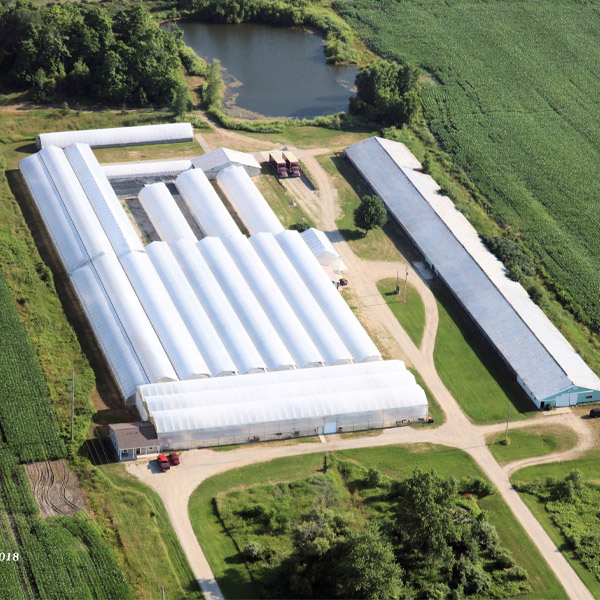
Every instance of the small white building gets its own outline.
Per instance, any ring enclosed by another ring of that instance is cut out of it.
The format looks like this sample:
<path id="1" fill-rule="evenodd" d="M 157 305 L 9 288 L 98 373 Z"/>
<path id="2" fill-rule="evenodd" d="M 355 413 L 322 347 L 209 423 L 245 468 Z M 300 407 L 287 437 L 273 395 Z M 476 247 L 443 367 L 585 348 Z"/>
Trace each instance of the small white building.
<path id="1" fill-rule="evenodd" d="M 328 237 L 324 232 L 314 228 L 310 228 L 301 234 L 301 235 L 308 247 L 321 265 L 330 269 L 335 273 L 339 273 L 347 269 L 339 254 Z"/>
<path id="2" fill-rule="evenodd" d="M 158 453 L 160 449 L 160 443 L 154 425 L 149 422 L 136 422 L 132 423 L 118 423 L 109 425 L 109 436 L 116 451 L 118 461 L 136 460 L 138 456 L 150 454 Z"/>
<path id="3" fill-rule="evenodd" d="M 215 179 L 220 171 L 231 166 L 242 166 L 246 171 L 250 177 L 255 177 L 261 174 L 261 166 L 252 154 L 246 153 L 225 148 L 221 148 L 216 150 L 192 159 L 192 165 L 197 169 L 201 169 L 209 179 Z"/>

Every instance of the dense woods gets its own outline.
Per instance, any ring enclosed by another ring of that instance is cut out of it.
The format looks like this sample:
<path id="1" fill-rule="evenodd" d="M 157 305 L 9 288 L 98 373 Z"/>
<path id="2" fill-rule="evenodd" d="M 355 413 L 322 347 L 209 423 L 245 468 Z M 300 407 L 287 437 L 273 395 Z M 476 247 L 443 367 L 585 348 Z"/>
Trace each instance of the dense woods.
<path id="1" fill-rule="evenodd" d="M 69 97 L 80 97 L 113 104 L 124 104 L 137 107 L 153 106 L 169 106 L 181 98 L 180 54 L 183 46 L 177 31 L 162 31 L 141 3 L 131 4 L 112 17 L 101 7 L 69 3 L 37 6 L 28 0 L 0 4 L 0 71 L 5 86 L 31 88 L 35 101 L 54 101 Z"/>

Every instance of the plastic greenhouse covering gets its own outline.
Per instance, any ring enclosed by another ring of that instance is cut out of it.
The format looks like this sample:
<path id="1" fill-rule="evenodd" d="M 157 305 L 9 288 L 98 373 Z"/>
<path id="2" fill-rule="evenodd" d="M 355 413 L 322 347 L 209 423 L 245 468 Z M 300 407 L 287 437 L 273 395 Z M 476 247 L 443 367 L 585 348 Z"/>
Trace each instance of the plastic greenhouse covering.
<path id="1" fill-rule="evenodd" d="M 85 265 L 71 274 L 71 282 L 101 348 L 120 391 L 124 398 L 129 398 L 135 394 L 137 385 L 148 384 L 148 380 L 126 333 L 94 269 L 89 265 Z"/>
<path id="2" fill-rule="evenodd" d="M 163 283 L 157 273 L 150 259 L 146 253 L 130 253 L 121 257 L 121 264 L 151 323 L 179 378 L 184 379 L 195 377 L 210 376 L 210 371 L 208 367 Z"/>
<path id="3" fill-rule="evenodd" d="M 34 154 L 20 161 L 19 169 L 25 180 L 27 187 L 44 222 L 47 231 L 67 273 L 71 273 L 89 261 L 89 257 L 73 223 L 43 162 L 38 154 Z"/>
<path id="4" fill-rule="evenodd" d="M 161 279 L 188 328 L 192 337 L 203 356 L 213 376 L 228 375 L 237 373 L 237 368 L 210 319 L 196 295 L 168 245 L 163 242 L 153 242 L 146 247 L 146 251 Z"/>
<path id="5" fill-rule="evenodd" d="M 52 145 L 65 148 L 75 143 L 84 143 L 89 145 L 93 148 L 182 142 L 187 141 L 193 141 L 193 129 L 190 123 L 175 123 L 173 124 L 166 124 L 87 130 L 56 132 L 39 134 L 36 139 L 37 147 L 42 148 Z"/>
<path id="6" fill-rule="evenodd" d="M 206 407 L 215 405 L 242 404 L 259 401 L 274 401 L 278 399 L 287 402 L 295 398 L 329 396 L 336 394 L 342 390 L 348 391 L 370 391 L 375 395 L 382 389 L 391 388 L 402 389 L 415 386 L 415 377 L 409 371 L 405 371 L 400 375 L 393 373 L 369 376 L 361 375 L 356 375 L 345 378 L 342 382 L 339 378 L 325 378 L 304 382 L 300 385 L 293 385 L 288 382 L 284 382 L 254 387 L 247 387 L 240 384 L 237 388 L 221 389 L 217 391 L 184 393 L 150 397 L 138 402 L 138 409 L 145 420 L 149 414 L 167 410 L 180 410 Z"/>
<path id="7" fill-rule="evenodd" d="M 192 168 L 191 160 L 185 159 L 183 160 L 152 161 L 132 162 L 134 163 L 105 164 L 101 166 L 106 177 L 113 180 L 128 179 L 141 179 L 155 177 L 161 177 L 176 176 L 183 172 Z"/>
<path id="8" fill-rule="evenodd" d="M 231 166 L 219 172 L 217 176 L 217 181 L 234 209 L 237 213 L 251 235 L 263 232 L 277 234 L 283 231 L 284 229 L 277 217 L 242 166 Z"/>
<path id="9" fill-rule="evenodd" d="M 328 267 L 335 271 L 339 272 L 347 269 L 335 247 L 324 232 L 314 228 L 310 228 L 300 234 L 301 236 L 313 254 L 321 265 Z"/>
<path id="10" fill-rule="evenodd" d="M 141 204 L 151 221 L 159 236 L 164 242 L 171 243 L 181 239 L 196 242 L 197 238 L 190 227 L 172 195 L 165 184 L 161 182 L 145 186 L 140 192 L 138 196 Z"/>
<path id="11" fill-rule="evenodd" d="M 352 355 L 343 342 L 324 313 L 275 239 L 271 234 L 262 233 L 250 238 L 251 243 L 289 303 L 294 310 L 323 357 L 327 365 L 341 364 L 352 361 Z"/>
<path id="12" fill-rule="evenodd" d="M 303 369 L 251 374 L 244 376 L 243 384 L 235 378 L 218 378 L 157 383 L 141 386 L 138 390 L 138 398 L 146 400 L 155 396 L 162 396 L 195 393 L 202 393 L 217 390 L 227 390 L 243 386 L 246 389 L 268 385 L 288 384 L 292 387 L 301 386 L 306 382 L 334 379 L 342 379 L 362 375 L 367 376 L 395 374 L 400 380 L 406 370 L 405 364 L 399 360 L 353 363 L 315 369 Z"/>
<path id="13" fill-rule="evenodd" d="M 143 247 L 135 230 L 100 166 L 95 156 L 89 146 L 85 144 L 76 144 L 66 148 L 65 153 L 81 185 L 117 256 L 132 251 L 143 251 Z"/>
<path id="14" fill-rule="evenodd" d="M 381 354 L 345 301 L 333 285 L 304 241 L 298 231 L 288 230 L 275 237 L 300 275 L 352 354 L 355 362 L 361 362 L 365 360 L 381 360 Z"/>
<path id="15" fill-rule="evenodd" d="M 267 269 L 247 238 L 241 234 L 226 238 L 224 242 L 230 254 L 243 276 L 289 350 L 296 365 L 301 368 L 319 366 L 324 363 L 324 359 Z"/>
<path id="16" fill-rule="evenodd" d="M 220 239 L 215 237 L 206 237 L 197 244 L 201 253 L 243 324 L 267 365 L 268 370 L 295 368 L 295 362 L 269 319 Z"/>
<path id="17" fill-rule="evenodd" d="M 83 243 L 88 255 L 92 259 L 103 254 L 113 254 L 113 249 L 77 177 L 65 155 L 64 151 L 54 146 L 49 146 L 38 153 L 45 165 Z"/>
<path id="18" fill-rule="evenodd" d="M 224 240 L 231 235 L 237 235 L 241 232 L 239 228 L 204 173 L 197 168 L 183 173 L 177 178 L 175 183 L 178 190 L 194 218 L 205 235 L 219 237 Z"/>
<path id="19" fill-rule="evenodd" d="M 198 298 L 202 304 L 237 367 L 238 373 L 248 373 L 266 370 L 266 365 L 260 354 L 245 328 L 206 262 L 195 244 L 181 239 L 170 246 Z"/>
<path id="20" fill-rule="evenodd" d="M 113 255 L 104 255 L 94 260 L 93 264 L 124 329 L 128 336 L 148 379 L 152 383 L 167 380 L 176 381 L 178 377 L 164 349 L 118 259 Z"/>

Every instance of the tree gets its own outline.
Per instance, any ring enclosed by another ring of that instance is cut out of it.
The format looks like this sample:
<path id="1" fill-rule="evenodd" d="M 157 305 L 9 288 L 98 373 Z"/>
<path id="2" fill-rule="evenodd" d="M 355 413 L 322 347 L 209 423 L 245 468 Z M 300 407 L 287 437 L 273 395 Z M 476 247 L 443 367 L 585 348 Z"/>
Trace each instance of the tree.
<path id="1" fill-rule="evenodd" d="M 336 596 L 340 598 L 368 598 L 372 600 L 386 600 L 390 598 L 397 598 L 401 596 L 403 571 L 396 562 L 391 543 L 383 537 L 377 525 L 369 524 L 365 532 L 352 534 L 348 536 L 345 544 L 346 554 L 340 558 L 338 587 Z"/>
<path id="2" fill-rule="evenodd" d="M 191 107 L 191 102 L 189 97 L 189 93 L 187 87 L 183 83 L 179 83 L 176 87 L 174 92 L 174 96 L 172 101 L 171 106 L 177 117 L 183 117 Z"/>
<path id="3" fill-rule="evenodd" d="M 359 206 L 354 212 L 354 222 L 355 226 L 368 232 L 368 231 L 377 227 L 383 227 L 387 221 L 387 210 L 381 199 L 377 196 L 364 196 Z"/>

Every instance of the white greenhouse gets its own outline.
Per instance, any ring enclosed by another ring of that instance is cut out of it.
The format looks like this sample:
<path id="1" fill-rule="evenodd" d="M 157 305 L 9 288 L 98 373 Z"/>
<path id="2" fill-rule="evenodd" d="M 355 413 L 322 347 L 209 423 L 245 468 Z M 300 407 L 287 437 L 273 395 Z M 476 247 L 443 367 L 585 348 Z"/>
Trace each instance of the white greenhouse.
<path id="1" fill-rule="evenodd" d="M 336 365 L 353 362 L 352 355 L 322 310 L 273 236 L 269 234 L 258 234 L 249 239 L 258 254 L 290 305 L 294 310 L 323 357 L 326 365 Z"/>
<path id="2" fill-rule="evenodd" d="M 54 145 L 62 149 L 76 143 L 84 143 L 89 145 L 93 148 L 170 143 L 194 141 L 192 124 L 186 123 L 175 123 L 173 124 L 166 124 L 87 130 L 55 132 L 39 134 L 36 139 L 36 144 L 39 149 Z"/>
<path id="3" fill-rule="evenodd" d="M 90 259 L 106 254 L 114 253 L 112 247 L 83 189 L 63 151 L 55 146 L 50 146 L 40 151 L 39 155 L 44 163 L 66 209 L 70 216 Z"/>
<path id="4" fill-rule="evenodd" d="M 219 237 L 224 240 L 231 235 L 237 235 L 241 232 L 239 228 L 204 173 L 198 169 L 194 169 L 181 174 L 176 180 L 175 184 L 180 194 L 200 228 L 205 235 Z"/>
<path id="5" fill-rule="evenodd" d="M 38 153 L 23 159 L 18 165 L 28 190 L 43 221 L 47 232 L 67 274 L 71 273 L 85 264 L 89 261 L 89 257 L 78 233 L 42 160 Z"/>
<path id="6" fill-rule="evenodd" d="M 326 315 L 337 331 L 351 353 L 355 362 L 374 360 L 381 360 L 381 354 L 345 301 L 333 285 L 297 231 L 287 230 L 276 236 L 277 240 Z"/>
<path id="7" fill-rule="evenodd" d="M 93 261 L 93 265 L 121 323 L 128 336 L 148 379 L 152 383 L 167 380 L 178 380 L 177 375 L 161 343 L 120 263 L 114 255 L 103 255 Z"/>
<path id="8" fill-rule="evenodd" d="M 163 242 L 153 242 L 146 247 L 147 253 L 161 279 L 188 328 L 193 339 L 200 350 L 213 376 L 231 375 L 237 373 L 237 368 L 214 326 L 187 279 L 168 245 Z"/>
<path id="9" fill-rule="evenodd" d="M 259 350 L 269 371 L 296 368 L 295 362 L 284 344 L 233 260 L 221 240 L 215 237 L 206 237 L 197 244 L 201 253 L 250 336 Z"/>
<path id="10" fill-rule="evenodd" d="M 85 265 L 71 274 L 71 282 L 112 374 L 123 398 L 128 399 L 134 395 L 138 386 L 149 382 L 132 345 L 93 267 L 89 265 Z"/>
<path id="11" fill-rule="evenodd" d="M 72 167 L 95 213 L 117 256 L 133 251 L 143 251 L 143 247 L 138 236 L 114 191 L 89 146 L 85 144 L 75 144 L 67 148 L 64 152 Z"/>
<path id="12" fill-rule="evenodd" d="M 236 365 L 238 372 L 242 374 L 265 371 L 267 367 L 258 350 L 214 275 L 195 244 L 181 239 L 170 246 L 172 250 L 194 291 L 210 318 Z"/>
<path id="13" fill-rule="evenodd" d="M 263 232 L 278 234 L 284 230 L 283 226 L 243 167 L 233 166 L 218 172 L 217 181 L 232 206 L 251 235 Z"/>
<path id="14" fill-rule="evenodd" d="M 168 178 L 175 177 L 181 173 L 192 168 L 192 162 L 188 159 L 180 160 L 154 161 L 149 161 L 109 164 L 105 164 L 101 167 L 106 177 L 111 180 L 125 180 L 136 179 L 159 178 Z"/>
<path id="15" fill-rule="evenodd" d="M 137 408 L 154 423 L 163 450 L 192 448 L 343 432 L 374 428 L 393 427 L 426 420 L 428 407 L 424 391 L 416 383 L 413 375 L 407 372 L 402 361 L 386 361 L 383 368 L 367 373 L 357 365 L 250 375 L 242 377 L 198 380 L 192 390 L 188 381 L 169 385 L 167 395 L 152 395 L 152 385 L 139 387 L 136 399 Z M 195 398 L 179 398 L 179 387 L 187 389 L 186 397 L 193 393 Z M 356 376 L 350 374 L 356 368 Z M 163 391 L 166 386 L 158 384 Z"/>
<path id="16" fill-rule="evenodd" d="M 140 192 L 138 197 L 141 204 L 162 241 L 170 243 L 183 239 L 193 242 L 197 242 L 197 238 L 165 184 L 161 182 L 145 186 Z"/>
<path id="17" fill-rule="evenodd" d="M 310 228 L 300 234 L 313 254 L 321 265 L 332 269 L 336 274 L 347 269 L 339 254 L 328 237 L 324 232 L 314 228 Z"/>
<path id="18" fill-rule="evenodd" d="M 246 236 L 239 234 L 225 239 L 225 244 L 231 256 L 245 279 L 289 350 L 297 366 L 301 368 L 320 366 L 324 365 L 324 359 L 297 316 Z"/>

